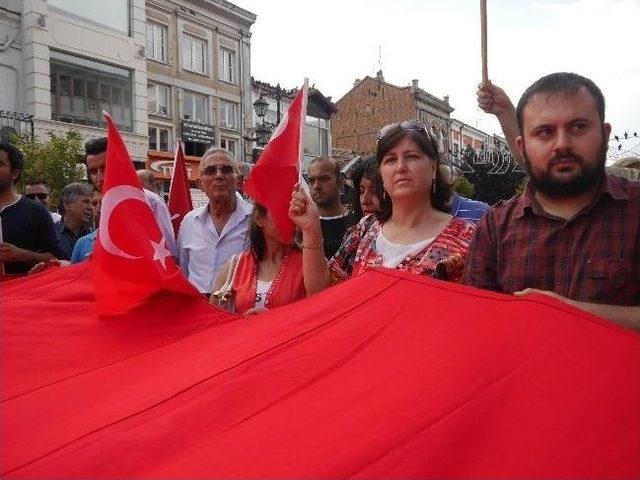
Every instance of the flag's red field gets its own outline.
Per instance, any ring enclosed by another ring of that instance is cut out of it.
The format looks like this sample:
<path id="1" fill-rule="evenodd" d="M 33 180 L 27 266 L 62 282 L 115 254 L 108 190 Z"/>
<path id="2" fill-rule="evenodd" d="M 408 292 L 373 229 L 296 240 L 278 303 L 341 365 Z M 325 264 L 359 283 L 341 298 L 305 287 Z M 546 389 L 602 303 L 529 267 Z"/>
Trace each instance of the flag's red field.
<path id="1" fill-rule="evenodd" d="M 372 271 L 306 300 L 249 320 L 229 316 L 196 298 L 170 293 L 156 295 L 134 312 L 118 317 L 100 318 L 95 314 L 89 263 L 1 284 L 1 477 L 62 478 L 440 478 L 510 479 L 519 478 L 638 478 L 640 474 L 640 337 L 546 298 L 513 298 L 389 271 Z"/>

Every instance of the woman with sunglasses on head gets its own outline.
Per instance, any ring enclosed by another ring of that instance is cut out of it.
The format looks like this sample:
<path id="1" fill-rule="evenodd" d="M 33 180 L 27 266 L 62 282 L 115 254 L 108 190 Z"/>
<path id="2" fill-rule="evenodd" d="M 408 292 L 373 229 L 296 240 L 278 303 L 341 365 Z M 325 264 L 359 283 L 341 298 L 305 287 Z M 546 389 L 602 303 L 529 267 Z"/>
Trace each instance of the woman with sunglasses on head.
<path id="1" fill-rule="evenodd" d="M 447 280 L 456 281 L 460 279 L 475 227 L 472 223 L 453 217 L 446 211 L 450 190 L 438 175 L 439 155 L 437 143 L 421 123 L 411 121 L 387 126 L 380 131 L 377 147 L 377 159 L 384 188 L 380 214 L 364 217 L 353 232 L 346 238 L 336 255 L 327 264 L 319 251 L 322 241 L 316 208 L 303 191 L 293 192 L 289 213 L 292 220 L 303 232 L 303 267 L 309 293 L 314 293 L 331 284 L 359 274 L 367 269 L 382 266 Z"/>
<path id="2" fill-rule="evenodd" d="M 307 295 L 302 273 L 302 253 L 296 242 L 283 242 L 275 222 L 265 207 L 256 203 L 250 216 L 248 234 L 250 246 L 248 250 L 232 257 L 221 269 L 212 288 L 213 293 L 210 298 L 211 303 L 244 316 L 254 315 L 302 299 Z"/>

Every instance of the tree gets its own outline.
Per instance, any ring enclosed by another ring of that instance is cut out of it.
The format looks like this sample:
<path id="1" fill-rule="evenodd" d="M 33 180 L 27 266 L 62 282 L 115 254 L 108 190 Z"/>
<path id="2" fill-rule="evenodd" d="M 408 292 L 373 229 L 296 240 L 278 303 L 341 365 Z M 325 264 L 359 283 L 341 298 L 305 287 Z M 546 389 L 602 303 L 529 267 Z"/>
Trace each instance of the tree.
<path id="1" fill-rule="evenodd" d="M 18 189 L 22 190 L 26 181 L 34 179 L 41 179 L 47 182 L 52 190 L 52 204 L 56 205 L 58 195 L 62 188 L 70 183 L 82 180 L 85 174 L 79 164 L 82 160 L 84 149 L 82 136 L 76 130 L 70 130 L 62 137 L 49 132 L 47 141 L 40 141 L 28 135 L 22 135 L 12 138 L 15 145 L 22 150 L 25 156 L 25 166 L 18 184 Z"/>
<path id="2" fill-rule="evenodd" d="M 459 194 L 461 196 L 467 198 L 473 198 L 475 191 L 475 187 L 466 177 L 462 176 L 458 176 L 454 181 L 452 185 L 452 190 Z"/>

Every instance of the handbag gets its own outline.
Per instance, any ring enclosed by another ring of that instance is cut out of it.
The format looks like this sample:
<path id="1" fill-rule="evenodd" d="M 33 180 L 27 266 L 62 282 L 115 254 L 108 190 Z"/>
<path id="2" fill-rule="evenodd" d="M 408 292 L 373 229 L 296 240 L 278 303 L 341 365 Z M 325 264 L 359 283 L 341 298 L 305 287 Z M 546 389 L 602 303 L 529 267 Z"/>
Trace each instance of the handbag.
<path id="1" fill-rule="evenodd" d="M 233 285 L 239 262 L 239 254 L 234 254 L 231 258 L 230 264 L 225 282 L 220 289 L 212 293 L 212 296 L 215 300 L 218 306 L 223 309 L 232 313 L 235 313 L 235 292 Z"/>

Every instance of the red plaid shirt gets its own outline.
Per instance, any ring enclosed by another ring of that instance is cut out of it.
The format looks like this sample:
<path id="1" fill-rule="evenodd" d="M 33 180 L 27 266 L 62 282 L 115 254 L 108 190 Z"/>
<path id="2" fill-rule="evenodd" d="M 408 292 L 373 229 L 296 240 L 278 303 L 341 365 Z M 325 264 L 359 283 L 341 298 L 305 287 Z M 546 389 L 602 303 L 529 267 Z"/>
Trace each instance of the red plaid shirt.
<path id="1" fill-rule="evenodd" d="M 499 203 L 487 212 L 479 224 L 467 260 L 462 282 L 476 287 L 508 293 L 530 288 L 552 291 L 574 300 L 617 305 L 640 305 L 640 183 L 607 175 L 593 201 L 573 218 L 567 221 L 546 213 L 534 197 L 531 186 L 521 195 Z"/>

